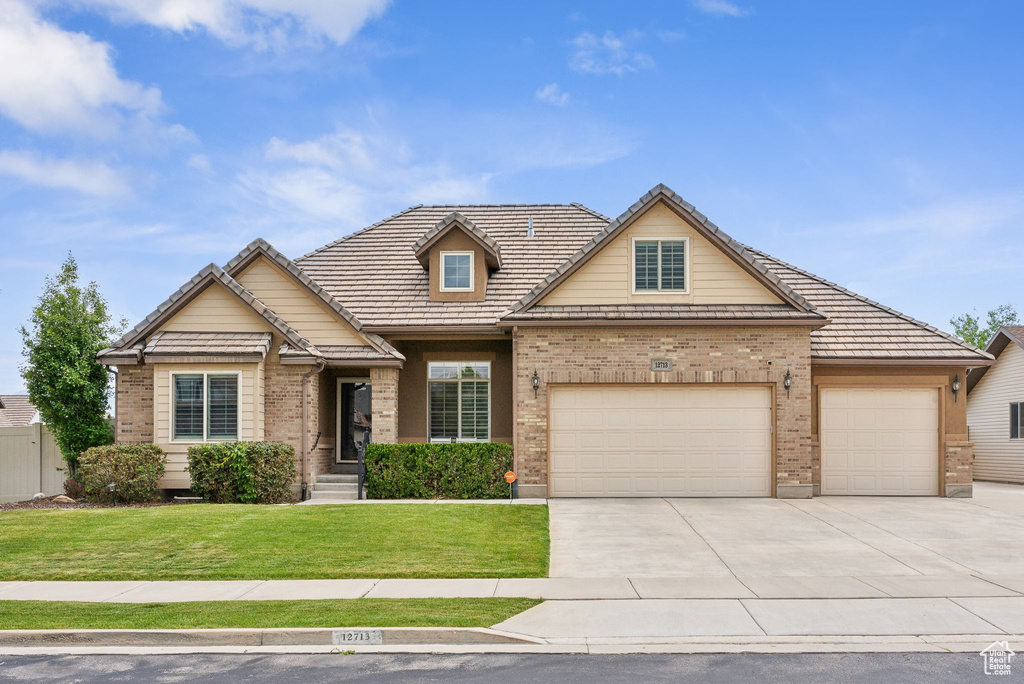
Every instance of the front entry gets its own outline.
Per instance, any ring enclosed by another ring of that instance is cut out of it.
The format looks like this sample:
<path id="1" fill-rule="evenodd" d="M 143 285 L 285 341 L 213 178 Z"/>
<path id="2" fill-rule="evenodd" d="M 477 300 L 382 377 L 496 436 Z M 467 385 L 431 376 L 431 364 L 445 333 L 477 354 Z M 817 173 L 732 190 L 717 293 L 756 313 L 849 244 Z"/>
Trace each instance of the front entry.
<path id="1" fill-rule="evenodd" d="M 372 386 L 368 377 L 338 377 L 337 382 L 337 420 L 336 463 L 356 462 L 358 450 L 370 442 L 372 430 Z"/>
<path id="2" fill-rule="evenodd" d="M 726 496 L 730 497 L 771 496 L 772 416 L 771 392 L 767 387 L 732 385 L 567 385 L 551 387 L 549 410 L 549 495 L 553 497 L 635 497 L 639 496 L 700 497 Z"/>

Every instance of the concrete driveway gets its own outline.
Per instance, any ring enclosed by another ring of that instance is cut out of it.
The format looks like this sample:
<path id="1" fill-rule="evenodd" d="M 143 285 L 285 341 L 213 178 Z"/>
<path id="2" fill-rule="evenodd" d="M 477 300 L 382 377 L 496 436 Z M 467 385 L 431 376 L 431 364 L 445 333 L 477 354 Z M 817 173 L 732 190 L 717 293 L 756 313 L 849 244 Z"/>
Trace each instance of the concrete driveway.
<path id="1" fill-rule="evenodd" d="M 895 595 L 878 584 L 900 584 L 900 578 L 921 578 L 914 584 L 927 587 L 923 579 L 963 578 L 962 586 L 969 585 L 971 576 L 1020 577 L 1024 572 L 1024 487 L 976 482 L 974 499 L 849 497 L 823 497 L 807 500 L 745 499 L 551 499 L 551 577 L 705 578 L 707 586 L 730 586 L 733 579 L 761 595 L 752 585 L 764 588 L 767 583 L 796 587 L 812 578 L 837 578 L 819 583 L 833 585 L 833 596 L 842 596 L 841 586 L 855 587 L 867 595 Z M 859 578 L 853 585 L 838 578 Z M 882 594 L 868 592 L 874 585 Z M 780 599 L 792 594 L 783 590 Z"/>

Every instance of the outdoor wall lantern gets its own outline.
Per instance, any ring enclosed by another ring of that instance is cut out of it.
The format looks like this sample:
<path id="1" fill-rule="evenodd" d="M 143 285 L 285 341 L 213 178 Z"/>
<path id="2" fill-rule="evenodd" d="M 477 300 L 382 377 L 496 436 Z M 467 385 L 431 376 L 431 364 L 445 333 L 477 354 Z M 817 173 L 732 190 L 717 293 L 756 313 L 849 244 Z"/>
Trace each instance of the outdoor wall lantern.
<path id="1" fill-rule="evenodd" d="M 537 372 L 535 368 L 532 378 L 532 387 L 535 394 L 535 398 L 537 398 L 540 383 L 540 379 Z"/>
<path id="2" fill-rule="evenodd" d="M 790 391 L 792 383 L 792 379 L 790 371 L 787 369 L 786 373 L 783 379 L 783 384 L 785 391 L 786 389 L 787 397 L 788 399 L 790 395 Z"/>
<path id="3" fill-rule="evenodd" d="M 958 373 L 957 373 L 954 378 L 951 386 L 954 397 L 954 401 L 957 402 L 957 396 L 961 386 L 961 382 Z"/>

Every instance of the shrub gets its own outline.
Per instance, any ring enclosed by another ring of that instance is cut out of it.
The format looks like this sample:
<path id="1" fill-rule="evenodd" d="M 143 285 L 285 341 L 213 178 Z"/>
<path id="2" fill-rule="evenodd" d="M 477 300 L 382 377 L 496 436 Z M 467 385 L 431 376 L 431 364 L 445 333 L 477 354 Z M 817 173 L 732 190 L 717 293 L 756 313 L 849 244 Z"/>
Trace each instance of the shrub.
<path id="1" fill-rule="evenodd" d="M 414 443 L 410 444 L 369 444 L 366 450 L 366 484 L 368 497 L 377 499 L 418 498 L 481 499 L 504 498 L 509 496 L 509 485 L 504 479 L 504 473 L 513 467 L 513 445 L 502 443 Z"/>
<path id="2" fill-rule="evenodd" d="M 84 490 L 87 499 L 101 503 L 137 503 L 150 501 L 156 498 L 159 480 L 164 473 L 166 456 L 162 449 L 152 444 L 118 444 L 93 447 L 79 455 L 77 472 L 75 478 Z"/>
<path id="3" fill-rule="evenodd" d="M 84 486 L 77 480 L 69 478 L 64 482 L 64 494 L 70 498 L 77 500 L 85 498 L 86 494 Z"/>
<path id="4" fill-rule="evenodd" d="M 275 442 L 227 442 L 191 446 L 188 450 L 188 470 L 192 482 L 191 489 L 198 495 L 214 503 L 277 503 L 292 499 L 291 487 L 296 475 L 294 459 L 295 451 L 291 445 Z"/>

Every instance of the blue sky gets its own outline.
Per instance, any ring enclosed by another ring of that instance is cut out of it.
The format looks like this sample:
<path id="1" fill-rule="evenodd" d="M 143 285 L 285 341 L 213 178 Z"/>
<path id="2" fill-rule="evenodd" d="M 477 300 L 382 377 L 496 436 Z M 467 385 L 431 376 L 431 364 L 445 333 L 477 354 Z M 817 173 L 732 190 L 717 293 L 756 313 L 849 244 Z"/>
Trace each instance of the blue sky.
<path id="1" fill-rule="evenodd" d="M 73 2 L 0 0 L 0 210 L 0 393 L 21 391 L 19 325 L 26 320 L 44 280 L 72 250 L 86 278 L 97 281 L 115 313 L 135 323 L 209 261 L 223 263 L 257 235 L 295 257 L 412 204 L 454 202 L 579 202 L 614 217 L 659 181 L 671 186 L 734 237 L 946 330 L 951 315 L 1011 303 L 1022 309 L 1020 247 L 1024 218 L 1023 48 L 1024 4 L 1013 2 L 770 2 L 703 0 L 658 3 L 534 2 L 505 3 L 362 0 L 77 0 Z"/>

